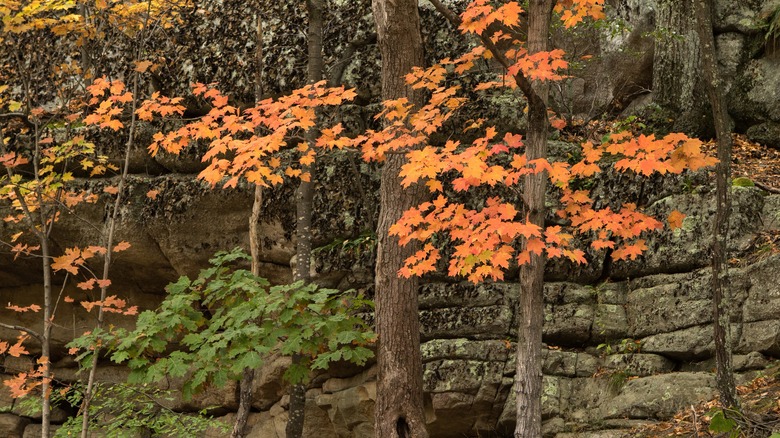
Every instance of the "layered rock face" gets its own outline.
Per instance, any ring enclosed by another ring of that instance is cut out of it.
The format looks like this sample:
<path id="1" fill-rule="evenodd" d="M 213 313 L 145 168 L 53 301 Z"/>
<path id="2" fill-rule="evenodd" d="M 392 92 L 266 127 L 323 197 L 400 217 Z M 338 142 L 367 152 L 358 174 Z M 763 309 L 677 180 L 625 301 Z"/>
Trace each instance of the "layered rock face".
<path id="1" fill-rule="evenodd" d="M 637 202 L 662 217 L 677 208 L 688 215 L 680 229 L 649 238 L 647 254 L 634 261 L 612 264 L 597 254 L 589 254 L 590 265 L 579 267 L 553 262 L 546 273 L 544 426 L 547 437 L 631 437 L 630 426 L 670 417 L 676 410 L 714 396 L 708 242 L 715 208 L 705 173 L 642 181 L 609 173 L 592 181 L 595 195 L 604 202 L 616 197 Z M 514 400 L 512 390 L 517 297 L 521 293 L 510 272 L 507 283 L 473 285 L 437 277 L 425 278 L 420 294 L 426 401 L 431 437 L 512 436 Z M 214 252 L 248 244 L 248 220 L 252 197 L 250 189 L 211 190 L 194 178 L 201 165 L 196 146 L 184 157 L 134 155 L 129 183 L 130 194 L 123 206 L 118 239 L 132 242 L 132 248 L 119 256 L 111 274 L 117 293 L 142 310 L 155 308 L 162 299 L 165 285 L 181 275 L 195 276 Z M 251 99 L 252 33 L 255 11 L 260 10 L 270 30 L 265 36 L 267 75 L 275 94 L 302 84 L 302 41 L 295 27 L 305 22 L 301 9 L 286 2 L 224 0 L 201 5 L 208 13 L 190 17 L 192 26 L 176 39 L 183 47 L 170 62 L 178 69 L 156 86 L 173 94 L 185 93 L 187 83 L 220 81 L 239 100 Z M 780 230 L 780 197 L 749 187 L 735 187 L 730 249 L 736 261 L 730 275 L 735 367 L 744 382 L 780 356 L 780 256 L 761 253 L 755 242 L 756 233 Z M 654 2 L 614 1 L 610 12 L 628 25 L 606 37 L 591 28 L 582 35 L 556 35 L 574 53 L 584 40 L 596 59 L 554 97 L 559 109 L 588 116 L 647 105 L 653 65 Z M 373 272 L 370 239 L 361 252 L 330 243 L 356 238 L 374 226 L 377 206 L 377 166 L 362 163 L 356 152 L 329 155 L 318 163 L 314 231 L 315 246 L 326 248 L 315 255 L 316 281 L 329 287 L 371 289 Z M 721 67 L 729 83 L 731 113 L 738 128 L 757 139 L 779 126 L 780 59 L 759 31 L 767 13 L 780 6 L 776 1 L 719 2 L 716 21 Z M 359 438 L 372 436 L 373 407 L 376 396 L 375 369 L 338 366 L 314 377 L 307 393 L 305 437 Z M 262 274 L 276 284 L 291 281 L 290 262 L 294 255 L 292 187 L 286 186 L 266 192 L 260 233 L 263 237 Z M 273 356 L 257 374 L 250 438 L 284 437 L 288 390 L 281 377 L 290 359 Z M 342 81 L 359 89 L 362 102 L 344 110 L 353 130 L 371 125 L 376 103 L 379 63 L 374 46 L 360 47 L 343 72 Z M 0 302 L 24 306 L 41 301 L 38 260 L 15 260 L 0 253 Z M 63 345 L 94 325 L 94 317 L 78 305 L 62 303 L 57 309 L 53 357 L 55 377 L 65 383 L 76 380 L 76 367 Z M 366 39 L 371 30 L 370 2 L 332 1 L 341 25 L 328 28 L 329 65 L 336 65 L 351 41 Z M 63 217 L 52 235 L 58 248 L 95 243 L 99 231 L 87 225 L 104 223 L 104 202 Z M 189 413 L 209 406 L 220 421 L 231 423 L 237 404 L 236 384 L 210 389 L 189 402 L 176 397 L 165 407 Z M 0 435 L 12 437 L 40 436 L 39 417 L 28 412 L 2 386 L 0 396 Z M 468 45 L 424 2 L 420 2 L 431 60 Z M 523 126 L 514 102 L 497 98 L 488 109 L 489 118 L 505 126 Z M 39 315 L 0 310 L 0 321 L 40 328 Z M 104 382 L 123 382 L 128 370 L 104 362 L 97 376 Z M 32 361 L 6 357 L 2 379 L 30 368 Z M 98 145 L 114 157 L 123 151 L 113 138 L 99 138 Z M 78 301 L 95 298 L 69 285 L 62 292 Z M 577 146 L 555 142 L 552 152 L 563 158 Z M 111 316 L 110 324 L 132 327 L 133 318 Z M 85 182 L 98 194 L 111 180 Z M 155 128 L 145 126 L 138 143 L 148 142 Z M 52 420 L 60 423 L 73 412 L 56 410 Z M 0 328 L 2 339 L 14 338 L 18 333 Z M 153 188 L 160 193 L 154 200 L 144 195 Z M 203 436 L 225 436 L 214 429 Z M 779 136 L 767 135 L 770 147 Z"/>

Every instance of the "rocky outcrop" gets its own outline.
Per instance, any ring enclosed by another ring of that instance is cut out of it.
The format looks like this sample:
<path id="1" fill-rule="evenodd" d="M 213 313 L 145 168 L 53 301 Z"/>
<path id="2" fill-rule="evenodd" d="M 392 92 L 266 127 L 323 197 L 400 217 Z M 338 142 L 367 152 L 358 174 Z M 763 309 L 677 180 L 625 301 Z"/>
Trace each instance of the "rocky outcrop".
<path id="1" fill-rule="evenodd" d="M 555 281 L 545 286 L 544 415 L 547 435 L 565 437 L 567 433 L 607 427 L 615 434 L 642 422 L 669 418 L 677 409 L 713 396 L 709 268 L 674 274 L 654 274 L 589 286 Z M 514 305 L 520 292 L 513 282 L 476 285 L 455 283 L 428 283 L 421 288 L 421 318 L 423 325 L 424 380 L 432 437 L 459 437 L 465 434 L 502 436 L 513 427 L 514 405 L 512 389 L 514 369 Z M 780 257 L 776 255 L 730 271 L 736 370 L 749 376 L 780 355 L 780 286 L 776 281 Z M 307 394 L 307 436 L 371 437 L 373 404 L 376 396 L 374 367 L 355 374 L 337 372 L 319 376 Z M 286 415 L 286 387 L 280 377 L 288 362 L 287 358 L 271 359 L 257 377 L 254 406 L 259 412 L 252 415 L 250 437 L 282 437 Z M 191 401 L 171 403 L 171 408 L 187 411 L 219 406 L 228 411 L 235 408 L 235 385 L 209 390 Z M 6 396 L 4 423 L 9 434 L 35 419 L 14 408 L 14 402 Z M 127 373 L 120 368 L 103 367 L 100 372 L 100 380 L 120 382 Z M 64 382 L 74 379 L 73 368 L 56 367 L 55 372 Z M 6 372 L 26 368 L 31 364 L 6 359 Z M 230 422 L 231 413 L 219 420 Z M 216 431 L 203 436 L 220 436 Z"/>

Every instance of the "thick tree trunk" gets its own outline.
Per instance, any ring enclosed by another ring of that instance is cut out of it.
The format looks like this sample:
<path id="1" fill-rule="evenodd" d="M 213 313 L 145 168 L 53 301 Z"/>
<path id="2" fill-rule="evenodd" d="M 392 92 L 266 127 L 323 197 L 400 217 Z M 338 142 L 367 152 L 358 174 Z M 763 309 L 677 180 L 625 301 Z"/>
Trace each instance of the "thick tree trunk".
<path id="1" fill-rule="evenodd" d="M 415 278 L 405 279 L 399 277 L 398 272 L 406 259 L 416 251 L 415 245 L 399 246 L 397 237 L 388 236 L 389 227 L 396 222 L 404 211 L 417 205 L 425 195 L 424 186 L 416 185 L 404 189 L 398 174 L 404 162 L 403 154 L 389 154 L 383 168 L 380 192 L 380 214 L 377 232 L 378 242 L 375 283 L 376 329 L 378 336 L 378 376 L 375 427 L 377 438 L 424 438 L 428 436 L 425 423 L 422 383 L 422 366 L 419 346 L 420 332 L 418 313 L 418 282 Z M 373 0 L 372 4 L 382 59 L 382 99 L 406 97 L 414 104 L 421 105 L 423 95 L 413 90 L 404 83 L 404 76 L 415 66 L 423 66 L 424 59 L 417 0 Z"/>
<path id="2" fill-rule="evenodd" d="M 731 206 L 729 180 L 732 145 L 730 123 L 723 91 L 723 84 L 718 74 L 711 15 L 711 5 L 709 0 L 694 0 L 698 32 L 701 44 L 702 69 L 713 115 L 718 147 L 718 156 L 719 162 L 716 168 L 716 214 L 713 229 L 712 252 L 712 281 L 714 338 L 716 361 L 716 380 L 722 408 L 738 408 L 739 404 L 736 394 L 736 389 L 732 366 L 730 322 L 728 307 L 730 300 L 727 275 L 727 254 L 728 228 Z"/>
<path id="3" fill-rule="evenodd" d="M 706 103 L 707 97 L 702 83 L 700 71 L 701 61 L 699 37 L 696 28 L 693 2 L 674 0 L 658 0 L 656 14 L 656 29 L 658 34 L 655 41 L 653 69 L 653 91 L 654 101 L 663 109 L 662 116 L 666 120 L 671 120 L 670 130 L 686 132 L 690 135 L 699 136 L 711 133 L 711 125 Z"/>
<path id="4" fill-rule="evenodd" d="M 541 356 L 544 303 L 543 296 L 545 256 L 531 255 L 530 263 L 521 267 L 520 276 L 521 290 L 518 314 L 518 332 L 516 378 L 517 422 L 515 430 L 515 438 L 541 438 L 542 363 Z M 534 53 L 548 50 L 551 13 L 554 2 L 550 0 L 533 0 L 529 3 L 528 26 L 528 53 Z M 538 105 L 529 105 L 529 123 L 526 138 L 526 153 L 529 160 L 547 157 L 547 143 L 548 125 L 546 105 Z M 528 221 L 544 229 L 545 207 L 545 194 L 548 176 L 545 172 L 526 176 L 524 182 L 524 199 Z M 547 100 L 548 86 L 544 83 L 535 83 L 532 88 L 545 104 Z"/>

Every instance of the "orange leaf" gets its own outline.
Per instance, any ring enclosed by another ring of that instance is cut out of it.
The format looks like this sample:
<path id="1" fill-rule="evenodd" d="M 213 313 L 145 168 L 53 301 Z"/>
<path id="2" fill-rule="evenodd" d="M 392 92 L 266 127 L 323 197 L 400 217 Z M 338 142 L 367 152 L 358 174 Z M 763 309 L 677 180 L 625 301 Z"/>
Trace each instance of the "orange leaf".
<path id="1" fill-rule="evenodd" d="M 26 336 L 21 336 L 16 343 L 9 348 L 7 353 L 14 357 L 20 357 L 24 354 L 29 354 L 22 344 L 26 340 Z"/>
<path id="2" fill-rule="evenodd" d="M 673 210 L 669 215 L 667 219 L 670 229 L 674 230 L 681 227 L 684 219 L 685 219 L 686 215 L 677 210 Z"/>
<path id="3" fill-rule="evenodd" d="M 146 72 L 152 65 L 153 63 L 150 61 L 139 61 L 135 62 L 135 71 L 142 73 Z"/>
<path id="4" fill-rule="evenodd" d="M 122 241 L 113 247 L 113 252 L 119 252 L 127 250 L 131 246 L 129 242 L 125 241 Z"/>
<path id="5" fill-rule="evenodd" d="M 526 249 L 528 252 L 536 254 L 541 255 L 545 249 L 546 246 L 542 240 L 534 237 L 527 240 Z"/>
<path id="6" fill-rule="evenodd" d="M 100 279 L 98 280 L 97 281 L 97 285 L 101 288 L 106 288 L 110 286 L 111 284 L 111 280 L 109 279 L 104 279 L 106 280 Z"/>
<path id="7" fill-rule="evenodd" d="M 74 275 L 78 274 L 78 266 L 84 263 L 80 256 L 80 251 L 77 249 L 66 249 L 66 253 L 59 257 L 54 257 L 51 267 L 54 271 L 64 270 Z"/>
<path id="8" fill-rule="evenodd" d="M 96 279 L 92 278 L 88 280 L 77 284 L 77 287 L 83 290 L 89 290 L 93 289 Z"/>

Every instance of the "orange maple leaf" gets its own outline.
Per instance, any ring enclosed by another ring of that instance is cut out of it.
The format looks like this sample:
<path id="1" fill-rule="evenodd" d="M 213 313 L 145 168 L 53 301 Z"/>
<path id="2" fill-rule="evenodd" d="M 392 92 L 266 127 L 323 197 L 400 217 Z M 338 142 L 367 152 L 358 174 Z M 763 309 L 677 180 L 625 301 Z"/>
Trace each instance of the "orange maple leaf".
<path id="1" fill-rule="evenodd" d="M 685 219 L 686 215 L 677 210 L 674 210 L 668 215 L 667 219 L 670 229 L 674 230 L 681 227 L 684 219 Z"/>
<path id="2" fill-rule="evenodd" d="M 79 249 L 75 248 L 70 248 L 65 250 L 65 254 L 59 257 L 54 257 L 51 267 L 55 271 L 64 270 L 74 275 L 78 274 L 78 266 L 82 265 L 84 261 L 81 257 L 81 253 Z"/>
<path id="3" fill-rule="evenodd" d="M 132 245 L 128 242 L 126 241 L 122 241 L 113 247 L 113 252 L 119 252 L 124 251 L 130 248 L 131 246 Z"/>

